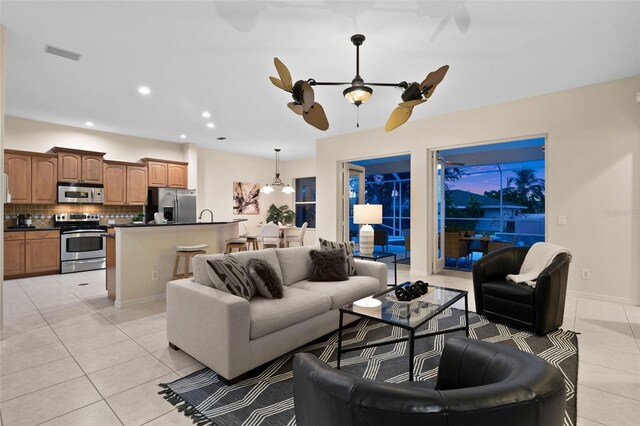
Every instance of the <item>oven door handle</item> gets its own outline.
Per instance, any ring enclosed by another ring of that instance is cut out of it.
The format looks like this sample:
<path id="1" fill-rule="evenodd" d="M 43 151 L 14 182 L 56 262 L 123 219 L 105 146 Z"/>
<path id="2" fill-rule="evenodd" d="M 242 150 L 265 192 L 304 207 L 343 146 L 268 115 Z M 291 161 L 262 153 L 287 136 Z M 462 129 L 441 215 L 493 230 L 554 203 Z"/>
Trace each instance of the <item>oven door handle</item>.
<path id="1" fill-rule="evenodd" d="M 64 233 L 63 232 L 62 237 L 66 239 L 72 238 L 89 237 L 101 237 L 102 232 L 103 233 L 107 231 L 101 232 L 97 232 L 93 231 L 85 232 L 80 231 L 78 232 L 68 233 Z"/>

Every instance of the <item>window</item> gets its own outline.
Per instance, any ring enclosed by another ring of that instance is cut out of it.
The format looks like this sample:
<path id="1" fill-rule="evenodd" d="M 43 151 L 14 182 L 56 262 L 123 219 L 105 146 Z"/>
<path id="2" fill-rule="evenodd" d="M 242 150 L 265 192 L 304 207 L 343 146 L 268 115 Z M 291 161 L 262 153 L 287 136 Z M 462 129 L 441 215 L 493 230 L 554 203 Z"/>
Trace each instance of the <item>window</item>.
<path id="1" fill-rule="evenodd" d="M 316 177 L 295 178 L 295 201 L 296 227 L 301 227 L 306 221 L 309 228 L 316 228 Z"/>

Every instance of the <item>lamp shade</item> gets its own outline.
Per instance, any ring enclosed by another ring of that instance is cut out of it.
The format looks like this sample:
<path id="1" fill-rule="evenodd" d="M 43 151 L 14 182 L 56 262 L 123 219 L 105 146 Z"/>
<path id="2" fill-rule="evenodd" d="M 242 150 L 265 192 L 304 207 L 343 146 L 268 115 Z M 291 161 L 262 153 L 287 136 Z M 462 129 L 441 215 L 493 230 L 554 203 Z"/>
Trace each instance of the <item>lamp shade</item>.
<path id="1" fill-rule="evenodd" d="M 376 204 L 377 205 L 365 204 L 354 205 L 354 224 L 378 224 L 382 223 L 382 205 Z"/>

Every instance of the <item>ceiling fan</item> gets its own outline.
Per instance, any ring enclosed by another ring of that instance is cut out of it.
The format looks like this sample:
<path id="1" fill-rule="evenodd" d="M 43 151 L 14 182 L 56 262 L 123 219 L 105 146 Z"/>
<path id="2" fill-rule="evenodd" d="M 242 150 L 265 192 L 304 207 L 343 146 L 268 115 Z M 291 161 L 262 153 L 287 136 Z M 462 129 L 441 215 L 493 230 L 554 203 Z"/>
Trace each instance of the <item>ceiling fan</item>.
<path id="1" fill-rule="evenodd" d="M 449 161 L 440 156 L 438 156 L 438 161 L 442 163 L 447 166 L 465 166 L 466 164 L 467 163 Z"/>
<path id="2" fill-rule="evenodd" d="M 351 85 L 342 92 L 346 99 L 357 107 L 368 101 L 372 95 L 373 90 L 370 86 L 397 87 L 403 88 L 402 101 L 392 112 L 385 126 L 385 131 L 389 132 L 405 123 L 410 117 L 414 107 L 427 101 L 444 78 L 449 68 L 446 64 L 437 70 L 429 73 L 421 83 L 416 82 L 410 83 L 403 81 L 396 83 L 366 83 L 360 75 L 359 62 L 359 49 L 366 37 L 361 34 L 351 36 L 351 41 L 356 48 L 356 74 L 351 82 L 320 82 L 312 78 L 305 80 L 298 80 L 294 83 L 288 69 L 280 59 L 274 57 L 274 62 L 279 78 L 269 77 L 272 83 L 277 87 L 292 94 L 293 102 L 288 102 L 288 107 L 295 113 L 302 116 L 305 122 L 323 131 L 328 129 L 329 125 L 325 112 L 321 105 L 315 101 L 313 86 L 330 86 Z"/>

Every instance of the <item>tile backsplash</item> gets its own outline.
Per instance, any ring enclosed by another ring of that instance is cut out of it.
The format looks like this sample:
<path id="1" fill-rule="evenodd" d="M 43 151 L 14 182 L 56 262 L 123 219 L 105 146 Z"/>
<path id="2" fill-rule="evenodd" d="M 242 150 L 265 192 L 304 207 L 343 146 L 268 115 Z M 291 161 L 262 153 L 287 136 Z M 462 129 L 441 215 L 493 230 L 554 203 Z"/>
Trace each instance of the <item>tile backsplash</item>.
<path id="1" fill-rule="evenodd" d="M 32 225 L 36 227 L 54 227 L 53 215 L 59 213 L 79 212 L 96 214 L 100 214 L 100 225 L 109 225 L 108 220 L 115 220 L 115 224 L 131 224 L 134 216 L 143 213 L 143 206 L 108 206 L 96 204 L 58 204 L 52 205 L 30 204 L 14 204 L 4 204 L 4 227 L 15 226 L 18 214 L 31 214 L 32 218 Z"/>

